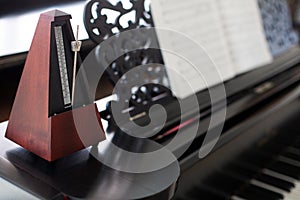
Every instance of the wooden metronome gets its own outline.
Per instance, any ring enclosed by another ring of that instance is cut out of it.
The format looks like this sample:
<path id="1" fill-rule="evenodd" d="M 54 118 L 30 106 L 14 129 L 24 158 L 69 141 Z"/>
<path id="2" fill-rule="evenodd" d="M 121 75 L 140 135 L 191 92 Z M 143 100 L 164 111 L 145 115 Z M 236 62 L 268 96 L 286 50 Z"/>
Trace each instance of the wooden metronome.
<path id="1" fill-rule="evenodd" d="M 55 10 L 41 14 L 39 20 L 33 40 L 29 51 L 12 110 L 10 115 L 8 127 L 6 133 L 6 137 L 42 158 L 49 161 L 53 161 L 85 148 L 88 146 L 94 145 L 105 139 L 105 135 L 101 124 L 100 115 L 95 104 L 90 99 L 86 94 L 87 100 L 83 100 L 84 103 L 74 106 L 73 103 L 74 89 L 70 86 L 75 84 L 73 77 L 74 72 L 78 72 L 74 66 L 80 66 L 80 57 L 77 58 L 77 52 L 74 53 L 71 44 L 75 40 L 70 22 L 71 15 Z M 80 121 L 75 124 L 74 119 L 74 112 L 76 116 L 80 116 Z M 88 88 L 83 89 L 88 91 Z M 78 130 L 79 125 L 80 134 Z"/>

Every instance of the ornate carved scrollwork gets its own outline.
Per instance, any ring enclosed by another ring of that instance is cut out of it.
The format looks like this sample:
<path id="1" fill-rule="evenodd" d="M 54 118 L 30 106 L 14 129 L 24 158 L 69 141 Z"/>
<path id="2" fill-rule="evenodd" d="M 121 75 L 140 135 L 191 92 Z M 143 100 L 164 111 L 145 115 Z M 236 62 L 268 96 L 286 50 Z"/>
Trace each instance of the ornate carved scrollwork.
<path id="1" fill-rule="evenodd" d="M 128 30 L 140 27 L 153 27 L 153 22 L 150 9 L 150 5 L 144 0 L 130 0 L 130 8 L 124 8 L 123 1 L 119 1 L 114 5 L 111 1 L 105 0 L 90 0 L 86 6 L 85 18 L 84 22 L 89 35 L 91 39 L 97 43 L 100 43 L 107 38 L 115 34 Z M 115 19 L 112 20 L 112 22 L 108 22 L 108 16 Z M 128 21 L 123 23 L 122 24 L 122 20 Z M 133 13 L 132 17 L 128 16 Z"/>
<path id="2" fill-rule="evenodd" d="M 114 4 L 107 0 L 90 0 L 86 6 L 85 15 L 85 26 L 90 37 L 95 43 L 99 44 L 105 40 L 105 47 L 100 47 L 98 53 L 100 65 L 105 67 L 103 63 L 109 63 L 109 67 L 105 70 L 114 85 L 119 84 L 117 94 L 119 102 L 129 102 L 129 106 L 135 109 L 131 109 L 131 114 L 134 115 L 149 109 L 158 98 L 154 98 L 160 96 L 167 97 L 171 97 L 171 91 L 168 89 L 169 83 L 165 67 L 164 66 L 161 52 L 159 48 L 158 38 L 154 29 L 147 29 L 147 27 L 153 27 L 153 22 L 150 7 L 150 1 L 144 0 L 130 0 L 124 3 L 126 1 L 119 0 Z M 126 73 L 138 66 L 142 66 L 142 70 L 140 70 L 133 76 L 127 77 Z M 120 54 L 120 50 L 125 51 L 118 59 L 111 61 L 111 57 L 115 57 Z M 140 82 L 140 80 L 144 80 L 144 86 L 135 86 L 135 83 Z M 116 39 L 108 40 L 107 39 L 116 34 Z M 138 31 L 129 31 L 127 30 L 138 29 Z M 129 52 L 128 49 L 138 49 Z M 126 31 L 124 35 L 119 33 Z M 127 98 L 129 93 L 130 99 Z M 150 47 L 158 47 L 156 48 L 148 48 Z"/>

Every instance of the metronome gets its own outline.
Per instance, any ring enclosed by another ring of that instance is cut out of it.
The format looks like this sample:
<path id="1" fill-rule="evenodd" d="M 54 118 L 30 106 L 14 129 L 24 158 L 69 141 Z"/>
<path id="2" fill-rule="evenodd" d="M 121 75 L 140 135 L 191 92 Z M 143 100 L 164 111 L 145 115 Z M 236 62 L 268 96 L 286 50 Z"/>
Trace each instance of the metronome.
<path id="1" fill-rule="evenodd" d="M 80 56 L 76 56 L 81 44 L 78 40 L 78 31 L 76 42 L 70 22 L 71 16 L 58 10 L 54 10 L 40 15 L 40 16 L 33 40 L 28 54 L 12 110 L 10 115 L 8 127 L 6 133 L 6 137 L 42 158 L 49 161 L 53 161 L 85 148 L 88 146 L 94 145 L 105 139 L 105 135 L 103 130 L 99 113 L 95 104 L 90 99 L 88 93 L 88 85 L 80 85 L 83 98 L 74 104 L 74 94 L 75 76 L 78 71 L 75 66 L 80 66 L 81 62 Z M 74 119 L 75 115 L 80 117 L 80 121 L 75 124 Z"/>

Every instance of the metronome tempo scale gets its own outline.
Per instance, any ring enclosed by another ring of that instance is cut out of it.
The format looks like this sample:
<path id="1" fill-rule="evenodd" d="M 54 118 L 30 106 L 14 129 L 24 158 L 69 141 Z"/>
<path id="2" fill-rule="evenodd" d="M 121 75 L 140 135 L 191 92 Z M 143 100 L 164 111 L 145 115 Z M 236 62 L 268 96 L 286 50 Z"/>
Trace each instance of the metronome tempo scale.
<path id="1" fill-rule="evenodd" d="M 62 26 L 59 25 L 54 27 L 55 37 L 57 50 L 58 62 L 60 74 L 63 97 L 63 99 L 65 108 L 70 108 L 74 103 L 75 83 L 76 72 L 77 67 L 78 53 L 80 50 L 82 42 L 77 40 L 79 39 L 78 38 L 79 26 L 77 26 L 76 39 L 76 41 L 72 41 L 71 45 L 72 49 L 73 52 L 74 50 L 74 60 L 73 71 L 72 88 L 72 92 L 71 94 L 70 87 L 68 74 L 66 58 L 64 41 L 62 29 Z"/>
<path id="2" fill-rule="evenodd" d="M 79 85 L 79 91 L 83 93 L 74 104 L 75 78 L 77 70 L 75 66 L 80 66 L 81 60 L 77 54 L 80 49 L 81 43 L 78 39 L 78 34 L 75 40 L 70 22 L 71 16 L 58 10 L 55 10 L 41 14 L 31 46 L 26 61 L 9 120 L 6 137 L 22 146 L 37 155 L 49 161 L 58 159 L 97 143 L 105 139 L 105 135 L 102 126 L 99 112 L 95 104 L 90 99 L 88 92 L 88 84 Z M 75 124 L 73 115 L 80 116 L 80 122 Z"/>
<path id="3" fill-rule="evenodd" d="M 54 27 L 55 35 L 57 50 L 58 60 L 60 75 L 62 88 L 64 103 L 65 108 L 71 107 L 72 106 L 70 90 L 69 86 L 69 82 L 67 68 L 65 53 L 65 50 L 62 31 L 62 26 L 56 26 Z"/>

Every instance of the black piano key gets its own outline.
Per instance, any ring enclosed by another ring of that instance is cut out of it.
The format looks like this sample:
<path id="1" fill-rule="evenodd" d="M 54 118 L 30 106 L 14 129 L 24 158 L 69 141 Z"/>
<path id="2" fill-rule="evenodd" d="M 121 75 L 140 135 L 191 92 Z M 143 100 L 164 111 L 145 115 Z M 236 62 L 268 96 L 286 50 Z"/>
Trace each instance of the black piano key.
<path id="1" fill-rule="evenodd" d="M 252 168 L 245 165 L 241 164 L 237 162 L 235 162 L 228 165 L 226 166 L 224 170 L 227 173 L 233 174 L 237 177 L 239 177 L 244 180 L 248 180 L 251 179 L 257 175 L 257 174 L 261 168 Z"/>
<path id="2" fill-rule="evenodd" d="M 256 150 L 252 150 L 252 151 L 242 154 L 237 160 L 242 163 L 248 164 L 254 166 L 261 168 L 263 168 L 269 164 L 274 159 L 272 155 L 270 155 L 262 154 L 260 151 Z"/>
<path id="3" fill-rule="evenodd" d="M 285 152 L 281 154 L 283 156 L 294 160 L 300 162 L 300 155 L 295 154 L 290 152 Z"/>
<path id="4" fill-rule="evenodd" d="M 192 188 L 192 189 L 188 191 L 185 198 L 189 198 L 197 200 L 199 199 L 208 200 L 224 200 L 229 199 L 220 193 L 207 187 L 202 185 L 203 186 L 196 186 Z"/>
<path id="5" fill-rule="evenodd" d="M 183 197 L 185 198 L 181 197 L 177 197 L 173 199 L 176 200 L 198 200 L 194 198 Z"/>
<path id="6" fill-rule="evenodd" d="M 295 184 L 278 178 L 265 174 L 260 174 L 257 178 L 256 176 L 256 180 L 278 188 L 283 190 L 287 192 L 290 192 L 295 186 Z"/>
<path id="7" fill-rule="evenodd" d="M 227 174 L 221 172 L 217 172 L 213 174 L 215 178 L 211 177 L 204 181 L 203 184 L 204 185 L 208 187 L 213 188 L 223 193 L 224 195 L 225 196 L 229 198 L 233 195 L 235 194 L 235 192 L 246 182 L 243 180 L 241 180 Z"/>
<path id="8" fill-rule="evenodd" d="M 279 135 L 276 137 L 270 140 L 269 144 L 273 144 L 275 143 L 284 147 L 288 146 L 294 143 L 295 141 L 295 136 L 294 136 L 290 134 L 283 134 Z"/>
<path id="9" fill-rule="evenodd" d="M 300 135 L 298 134 L 297 133 L 297 137 L 298 138 L 294 139 L 293 145 L 300 148 Z"/>
<path id="10" fill-rule="evenodd" d="M 296 141 L 298 142 L 296 142 L 293 144 L 288 147 L 290 147 L 296 149 L 298 151 L 300 151 L 300 142 Z M 299 152 L 296 153 L 300 154 Z"/>
<path id="11" fill-rule="evenodd" d="M 299 180 L 300 180 L 300 168 L 281 161 L 278 161 L 273 163 L 267 168 L 269 169 L 282 174 L 296 179 Z"/>
<path id="12" fill-rule="evenodd" d="M 226 173 L 229 173 L 243 180 L 244 180 L 245 183 L 249 183 L 252 179 L 254 179 L 261 174 L 263 167 L 255 165 L 253 165 L 253 163 L 247 161 L 245 162 L 239 160 L 232 163 L 225 168 Z M 261 165 L 261 164 L 262 163 L 258 164 Z"/>
<path id="13" fill-rule="evenodd" d="M 292 146 L 289 146 L 286 150 L 286 152 L 289 152 L 294 154 L 298 156 L 300 156 L 300 149 L 296 148 Z"/>
<path id="14" fill-rule="evenodd" d="M 260 199 L 267 200 L 276 200 L 283 199 L 284 197 L 283 195 L 266 189 L 256 186 L 251 184 L 239 193 L 238 192 L 237 196 L 250 200 L 256 200 Z"/>
<path id="15" fill-rule="evenodd" d="M 239 170 L 233 168 L 236 172 L 240 171 L 240 175 L 255 179 L 270 185 L 281 189 L 287 191 L 291 191 L 291 189 L 295 187 L 295 184 L 294 183 L 285 181 L 275 177 L 270 176 L 266 174 L 262 174 L 261 171 L 262 173 L 263 168 L 256 166 L 251 165 L 253 164 L 247 163 L 243 163 L 239 161 L 238 161 L 234 163 L 242 168 L 243 169 L 237 169 Z M 258 174 L 251 176 L 251 171 L 252 173 L 256 172 Z"/>
<path id="16" fill-rule="evenodd" d="M 292 190 L 291 189 L 295 187 L 294 183 L 288 182 L 284 180 L 279 179 L 275 177 L 270 176 L 265 174 L 260 174 L 262 169 L 260 168 L 251 167 L 250 165 L 245 165 L 237 163 L 236 164 L 235 162 L 236 166 L 231 168 L 231 170 L 235 171 L 233 173 L 237 174 L 242 177 L 247 178 L 250 180 L 251 178 L 259 181 L 264 183 L 278 188 L 288 192 Z"/>
<path id="17" fill-rule="evenodd" d="M 298 149 L 300 149 L 300 142 L 296 142 L 296 143 L 292 145 L 294 147 Z"/>
<path id="18" fill-rule="evenodd" d="M 289 142 L 286 143 L 288 144 L 283 143 L 279 143 L 275 141 L 271 141 L 271 142 L 267 144 L 260 149 L 261 153 L 263 153 L 269 155 L 275 156 L 279 154 L 287 148 L 291 143 Z"/>
<path id="19" fill-rule="evenodd" d="M 240 160 L 238 160 L 233 163 L 249 171 L 256 172 L 256 174 L 261 172 L 261 170 L 265 167 L 258 165 L 256 165 L 252 162 L 247 162 Z M 267 165 L 266 163 L 265 165 Z"/>

